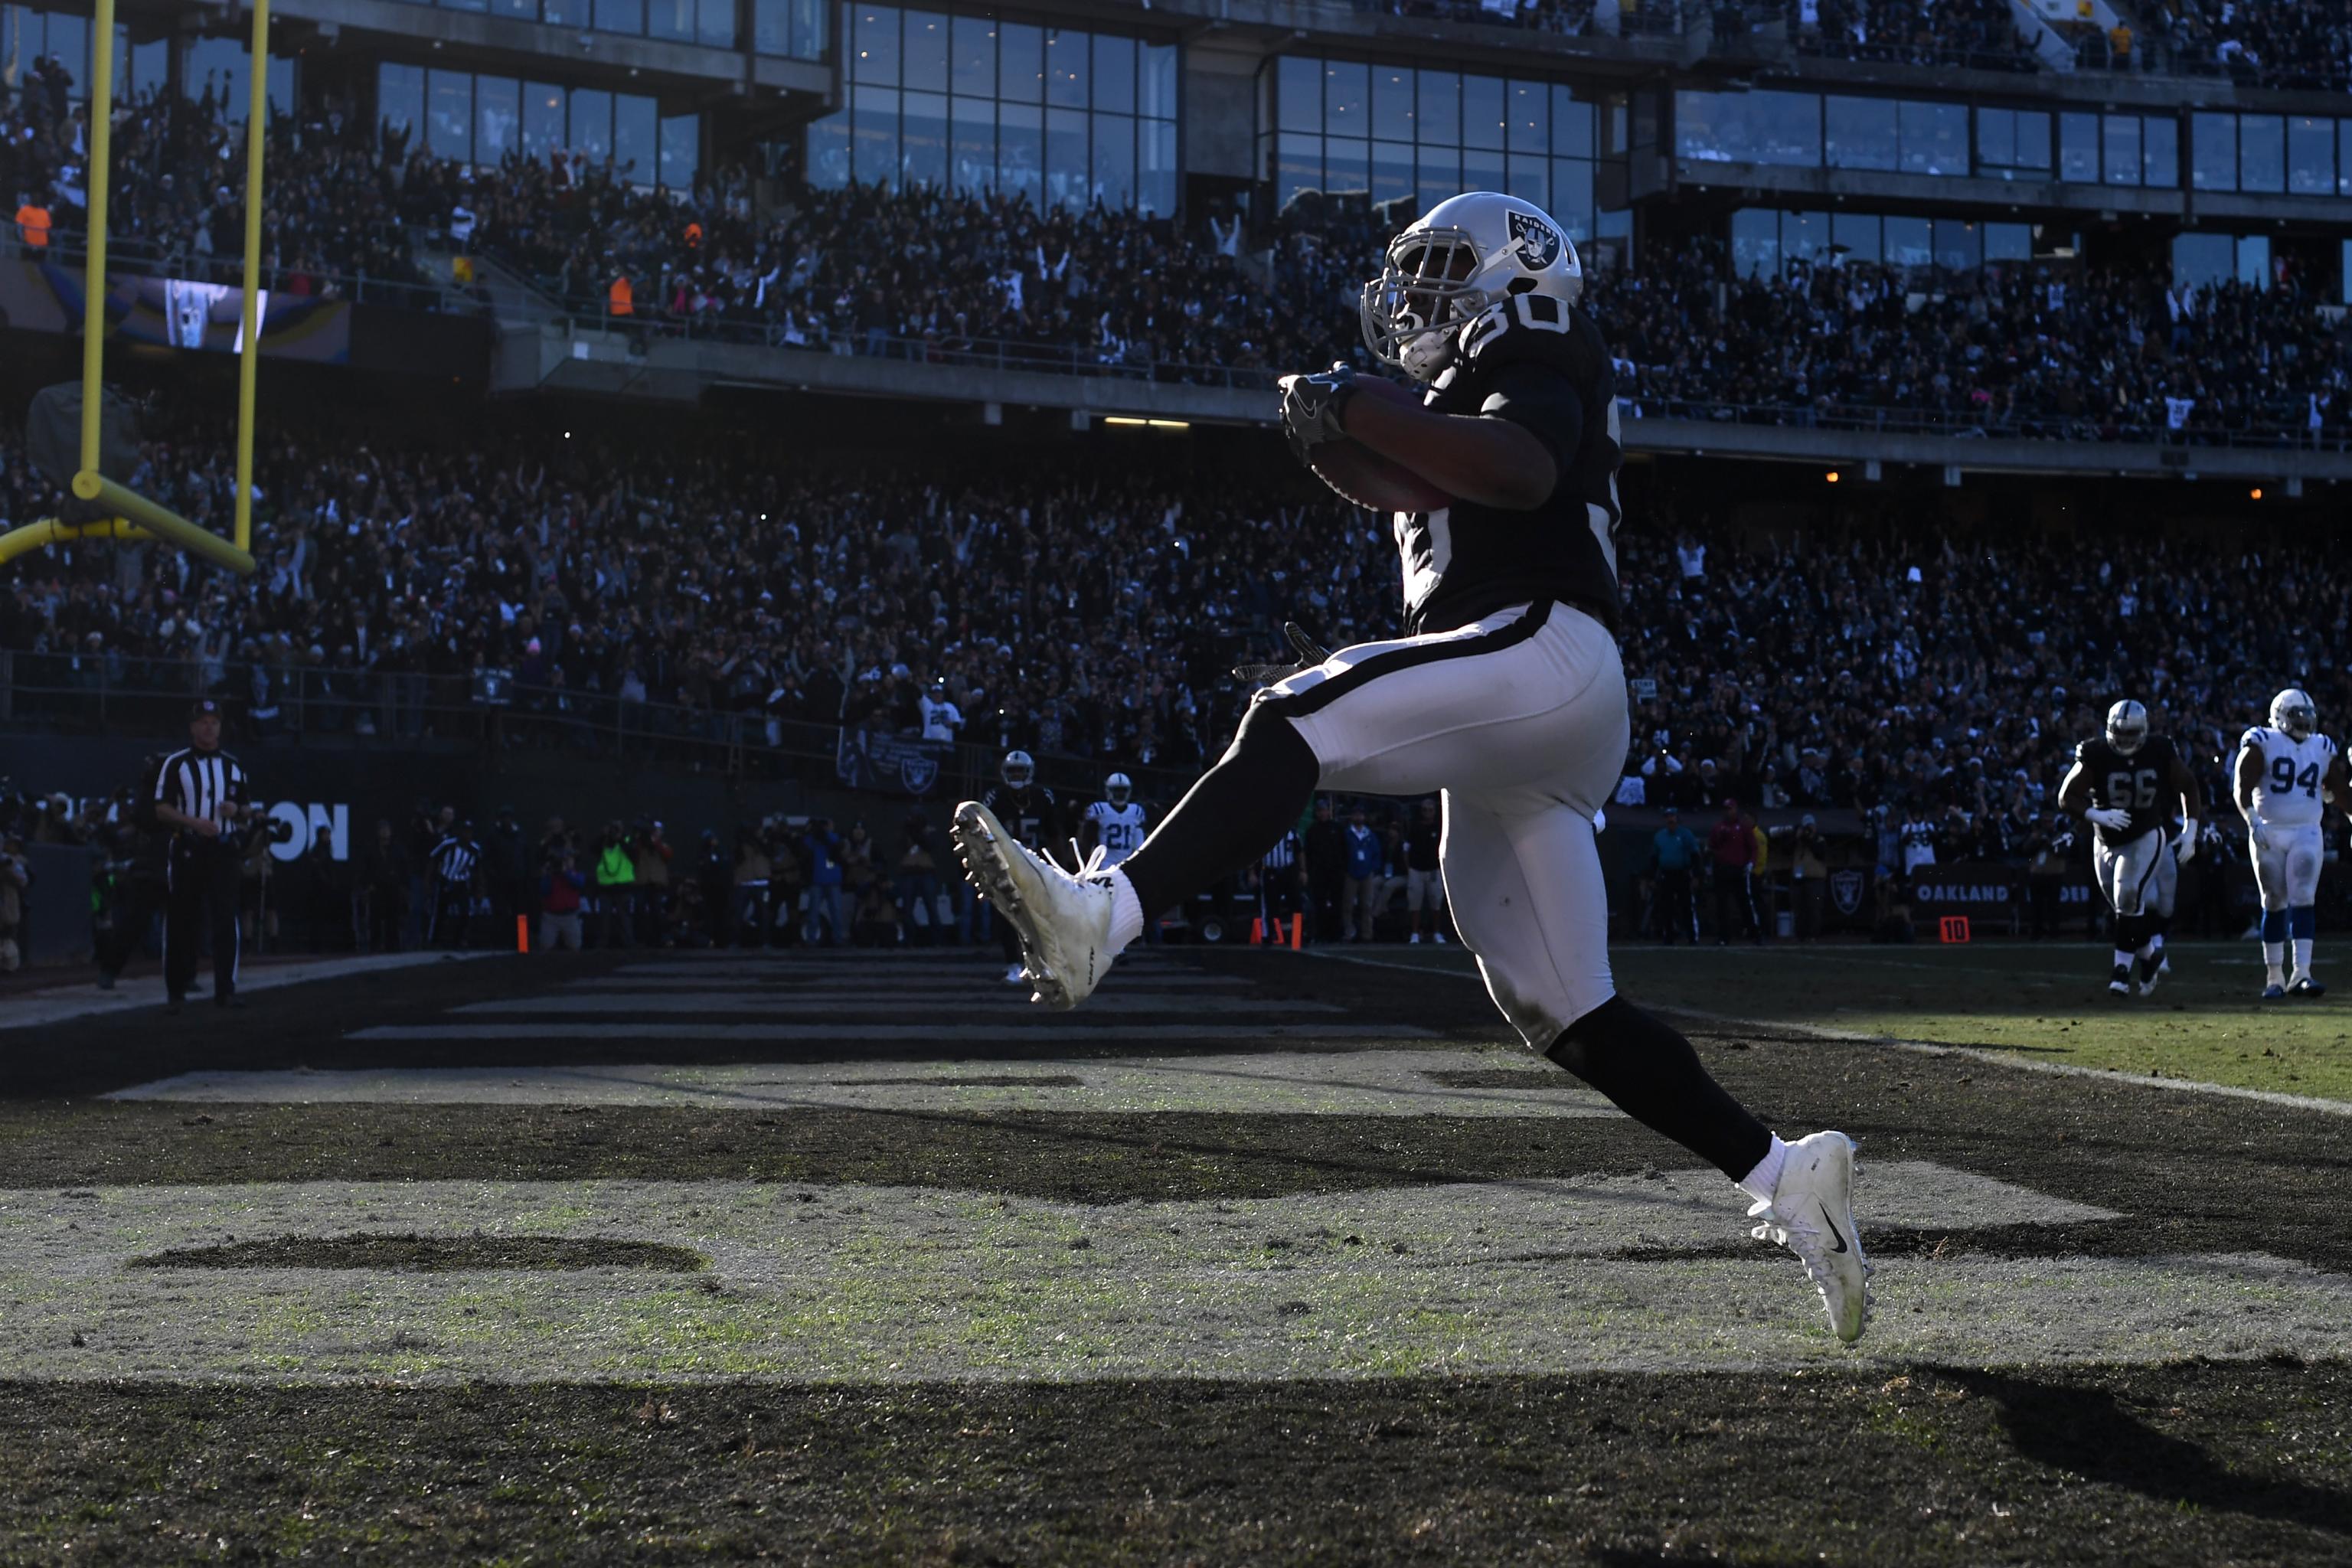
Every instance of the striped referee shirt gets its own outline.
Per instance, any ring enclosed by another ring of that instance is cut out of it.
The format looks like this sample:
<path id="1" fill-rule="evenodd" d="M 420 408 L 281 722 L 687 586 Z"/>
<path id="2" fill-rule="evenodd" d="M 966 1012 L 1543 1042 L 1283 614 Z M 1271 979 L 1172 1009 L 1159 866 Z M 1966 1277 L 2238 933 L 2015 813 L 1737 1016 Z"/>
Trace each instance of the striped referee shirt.
<path id="1" fill-rule="evenodd" d="M 227 807 L 247 803 L 248 779 L 238 763 L 225 752 L 186 748 L 167 756 L 158 774 L 155 799 L 189 816 L 227 825 Z M 185 828 L 174 828 L 183 838 L 189 836 Z"/>
<path id="2" fill-rule="evenodd" d="M 1264 856 L 1262 865 L 1269 870 L 1288 870 L 1297 864 L 1300 848 L 1299 837 L 1295 831 L 1287 831 Z"/>
<path id="3" fill-rule="evenodd" d="M 445 882 L 462 883 L 469 881 L 478 858 L 478 848 L 468 841 L 453 835 L 443 839 L 432 850 L 430 858 L 437 877 Z"/>

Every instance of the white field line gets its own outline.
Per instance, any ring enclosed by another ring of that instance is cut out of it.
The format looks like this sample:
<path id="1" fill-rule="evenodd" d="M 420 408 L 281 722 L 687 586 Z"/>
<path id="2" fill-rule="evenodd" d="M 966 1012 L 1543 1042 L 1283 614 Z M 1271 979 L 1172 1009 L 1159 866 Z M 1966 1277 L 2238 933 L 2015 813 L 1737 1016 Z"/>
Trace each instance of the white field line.
<path id="1" fill-rule="evenodd" d="M 160 973 L 122 980 L 113 991 L 99 991 L 93 982 L 45 989 L 0 1004 L 0 1030 L 36 1026 L 83 1017 L 163 1008 L 167 997 Z M 240 973 L 236 988 L 239 995 L 321 981 L 440 963 L 506 956 L 497 952 L 421 952 L 353 956 L 284 964 L 258 965 Z M 196 977 L 207 994 L 189 1001 L 190 1007 L 210 1005 L 211 972 L 208 963 Z"/>
<path id="2" fill-rule="evenodd" d="M 1831 1041 L 1876 1046 L 1935 1057 L 1958 1057 L 2019 1070 L 2089 1079 L 2108 1084 L 2225 1097 L 2352 1118 L 2352 1102 L 2184 1079 L 2128 1074 L 2114 1069 L 2040 1061 L 1995 1049 L 1960 1046 L 1793 1022 L 1744 1016 L 1660 1003 L 1659 1010 L 1713 1024 L 1783 1031 Z M 1324 952 L 1316 954 L 1326 959 L 1427 975 L 1444 975 L 1484 984 L 1479 974 L 1453 968 L 1380 960 L 1352 954 Z"/>
<path id="3" fill-rule="evenodd" d="M 971 1018 L 961 1023 L 686 1023 L 656 1018 L 636 1023 L 460 1023 L 376 1026 L 352 1031 L 346 1039 L 375 1041 L 550 1040 L 620 1039 L 748 1043 L 929 1043 L 942 1051 L 953 1051 L 977 1039 L 1103 1045 L 1221 1040 L 1242 1041 L 1310 1040 L 1357 1042 L 1437 1038 L 1436 1030 L 1402 1024 L 1365 1026 L 1339 1024 L 1187 1025 L 1165 1024 L 1095 1025 L 1060 1022 L 1073 1015 L 1040 1013 Z"/>
<path id="4" fill-rule="evenodd" d="M 1027 1016 L 1042 1011 L 1024 993 L 1008 985 L 985 994 L 943 994 L 927 986 L 902 984 L 876 989 L 808 992 L 716 989 L 578 993 L 499 998 L 450 1008 L 451 1016 L 630 1016 L 648 1015 L 671 1017 L 737 1016 L 790 1017 L 796 1014 L 863 1015 L 902 1019 L 916 1012 Z M 1346 1011 L 1336 1004 L 1308 1000 L 1117 991 L 1087 998 L 1088 1015 L 1143 1014 L 1161 1017 L 1210 1015 L 1331 1015 Z"/>

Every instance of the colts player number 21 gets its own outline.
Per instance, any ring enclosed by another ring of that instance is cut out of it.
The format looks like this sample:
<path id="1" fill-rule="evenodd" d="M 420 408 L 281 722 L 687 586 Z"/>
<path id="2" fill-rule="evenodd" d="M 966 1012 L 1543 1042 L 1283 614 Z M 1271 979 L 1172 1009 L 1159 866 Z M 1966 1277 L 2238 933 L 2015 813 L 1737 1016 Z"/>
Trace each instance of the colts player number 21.
<path id="1" fill-rule="evenodd" d="M 1063 1008 L 1081 1002 L 1146 921 L 1254 862 L 1297 820 L 1316 790 L 1404 796 L 1444 791 L 1447 825 L 1442 869 L 1455 923 L 1498 1005 L 1527 1040 L 1636 1118 L 1722 1168 L 1752 1199 L 1756 1235 L 1785 1244 L 1803 1261 L 1841 1340 L 1858 1338 L 1868 1315 L 1867 1266 L 1852 1216 L 1853 1143 L 1833 1131 L 1786 1144 L 1711 1079 L 1684 1037 L 1614 994 L 1606 946 L 1607 903 L 1591 819 L 1615 784 L 1628 742 L 1627 691 L 1616 642 L 1617 417 L 1609 357 L 1596 327 L 1576 308 L 1583 279 L 1573 245 L 1544 212 L 1519 198 L 1481 191 L 1444 201 L 1394 238 L 1362 301 L 1367 344 L 1417 384 L 1419 397 L 1335 370 L 1284 378 L 1281 417 L 1299 454 L 1318 468 L 1368 452 L 1451 503 L 1396 514 L 1409 636 L 1342 648 L 1259 691 L 1228 751 L 1121 866 L 1073 877 L 1030 850 L 982 805 L 959 806 L 954 837 L 973 880 L 1019 931 L 1036 997 Z"/>

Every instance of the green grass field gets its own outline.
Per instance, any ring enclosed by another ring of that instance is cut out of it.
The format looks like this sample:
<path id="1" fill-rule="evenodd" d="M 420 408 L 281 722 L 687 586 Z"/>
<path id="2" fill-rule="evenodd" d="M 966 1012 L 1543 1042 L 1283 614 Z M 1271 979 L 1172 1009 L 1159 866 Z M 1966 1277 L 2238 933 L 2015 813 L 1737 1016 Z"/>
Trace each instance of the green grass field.
<path id="1" fill-rule="evenodd" d="M 2315 973 L 2341 988 L 2317 1003 L 2262 1003 L 2257 1000 L 2263 974 L 2257 945 L 2248 942 L 2181 942 L 2172 947 L 2172 971 L 2151 997 L 2114 998 L 2106 992 L 2108 950 L 2084 942 L 1889 947 L 1840 944 L 1717 948 L 1622 947 L 1613 953 L 1619 983 L 1628 995 L 1652 1007 L 2011 1052 L 2030 1059 L 2352 1101 L 2352 974 L 2331 962 L 2323 940 Z M 1466 971 L 1469 962 L 1458 948 L 1377 950 L 1376 960 Z"/>

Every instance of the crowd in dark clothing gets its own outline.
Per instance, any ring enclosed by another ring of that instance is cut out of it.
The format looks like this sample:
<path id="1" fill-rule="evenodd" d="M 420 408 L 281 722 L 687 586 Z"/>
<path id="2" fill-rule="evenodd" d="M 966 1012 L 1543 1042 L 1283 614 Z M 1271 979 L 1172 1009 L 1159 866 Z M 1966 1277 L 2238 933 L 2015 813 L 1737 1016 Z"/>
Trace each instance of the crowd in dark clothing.
<path id="1" fill-rule="evenodd" d="M 1927 66 L 1958 66 L 1970 68 L 2032 71 L 2039 65 L 2031 43 L 2020 30 L 2008 0 L 1787 0 L 1788 34 L 1800 52 L 1835 58 Z"/>

